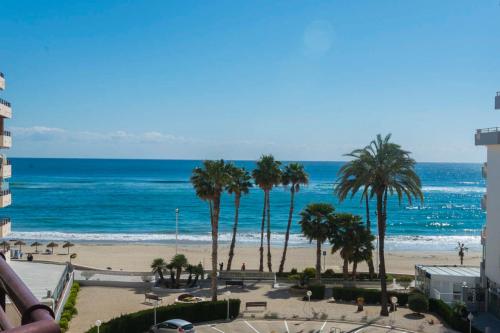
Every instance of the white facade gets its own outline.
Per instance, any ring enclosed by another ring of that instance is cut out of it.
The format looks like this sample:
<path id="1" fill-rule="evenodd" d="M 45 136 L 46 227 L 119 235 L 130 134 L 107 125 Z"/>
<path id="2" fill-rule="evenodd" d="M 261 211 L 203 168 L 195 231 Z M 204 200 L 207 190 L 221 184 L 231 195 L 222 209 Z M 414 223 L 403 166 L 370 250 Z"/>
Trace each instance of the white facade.
<path id="1" fill-rule="evenodd" d="M 0 209 L 11 205 L 12 200 L 12 196 L 9 189 L 8 179 L 12 176 L 12 167 L 4 154 L 0 154 Z M 11 147 L 12 141 L 10 132 L 5 130 L 5 120 L 12 118 L 12 112 L 11 103 L 0 97 L 0 148 L 2 149 Z M 11 223 L 9 218 L 7 217 L 0 216 L 0 237 L 4 238 L 11 232 Z M 4 74 L 0 72 L 0 91 L 5 90 L 5 79 Z"/>

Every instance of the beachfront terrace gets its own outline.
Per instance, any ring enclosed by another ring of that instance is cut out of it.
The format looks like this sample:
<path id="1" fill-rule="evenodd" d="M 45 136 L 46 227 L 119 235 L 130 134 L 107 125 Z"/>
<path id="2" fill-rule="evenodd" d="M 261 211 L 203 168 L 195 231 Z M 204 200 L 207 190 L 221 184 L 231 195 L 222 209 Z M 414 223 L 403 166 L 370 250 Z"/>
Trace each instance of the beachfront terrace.
<path id="1" fill-rule="evenodd" d="M 1 71 L 0 74 L 0 90 L 4 90 L 5 88 L 5 78 L 3 73 Z"/>
<path id="2" fill-rule="evenodd" d="M 12 116 L 12 114 L 11 103 L 1 98 L 0 99 L 0 117 L 9 118 L 13 117 Z"/>
<path id="3" fill-rule="evenodd" d="M 491 128 L 479 129 L 476 131 L 475 138 L 475 144 L 478 145 L 493 145 L 500 144 L 500 127 L 493 127 Z"/>

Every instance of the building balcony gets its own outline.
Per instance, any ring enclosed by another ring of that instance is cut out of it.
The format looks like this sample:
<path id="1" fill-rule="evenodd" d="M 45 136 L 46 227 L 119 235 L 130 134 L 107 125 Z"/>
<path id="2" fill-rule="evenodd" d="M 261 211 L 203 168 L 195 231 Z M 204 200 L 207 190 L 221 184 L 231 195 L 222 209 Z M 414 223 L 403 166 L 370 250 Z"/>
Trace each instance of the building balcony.
<path id="1" fill-rule="evenodd" d="M 12 114 L 11 103 L 5 100 L 0 98 L 0 117 L 9 118 L 13 117 L 12 116 Z"/>
<path id="2" fill-rule="evenodd" d="M 7 217 L 2 217 L 4 218 L 0 218 L 0 237 L 3 238 L 7 236 L 11 233 L 11 219 Z"/>
<path id="3" fill-rule="evenodd" d="M 0 132 L 0 148 L 9 148 L 12 146 L 12 142 L 11 133 L 8 131 L 2 131 L 4 132 Z"/>
<path id="4" fill-rule="evenodd" d="M 10 206 L 12 202 L 12 198 L 10 190 L 1 190 L 0 193 L 0 208 L 4 208 Z"/>
<path id="5" fill-rule="evenodd" d="M 482 176 L 485 180 L 487 177 L 487 163 L 485 162 L 482 166 L 481 170 L 482 172 Z"/>
<path id="6" fill-rule="evenodd" d="M 481 197 L 481 207 L 483 210 L 487 210 L 487 195 L 486 193 L 483 197 L 482 199 Z"/>
<path id="7" fill-rule="evenodd" d="M 475 138 L 475 145 L 495 145 L 500 144 L 500 128 L 498 127 L 492 127 L 494 128 L 479 129 L 476 131 Z"/>
<path id="8" fill-rule="evenodd" d="M 495 109 L 499 110 L 500 108 L 500 92 L 497 92 L 495 99 Z"/>
<path id="9" fill-rule="evenodd" d="M 1 71 L 0 74 L 0 90 L 4 90 L 5 88 L 5 80 L 4 75 Z"/>
<path id="10" fill-rule="evenodd" d="M 4 161 L 0 166 L 0 178 L 2 179 L 6 179 L 11 177 L 12 175 L 12 166 L 10 163 L 10 161 Z"/>

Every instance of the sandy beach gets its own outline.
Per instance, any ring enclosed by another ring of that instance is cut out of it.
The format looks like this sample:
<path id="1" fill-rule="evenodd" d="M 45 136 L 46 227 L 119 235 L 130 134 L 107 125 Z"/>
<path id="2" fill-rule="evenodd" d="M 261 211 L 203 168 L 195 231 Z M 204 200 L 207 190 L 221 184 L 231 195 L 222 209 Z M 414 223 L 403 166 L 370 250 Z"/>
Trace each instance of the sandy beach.
<path id="1" fill-rule="evenodd" d="M 108 269 L 128 271 L 149 271 L 151 262 L 155 258 L 163 258 L 168 261 L 175 253 L 175 245 L 124 243 L 100 244 L 78 243 L 69 252 L 77 254 L 77 258 L 72 261 L 74 264 L 102 269 Z M 387 271 L 393 273 L 413 274 L 415 264 L 422 264 L 459 265 L 459 259 L 456 251 L 421 251 L 417 252 L 411 251 L 386 251 Z M 315 263 L 315 247 L 294 247 L 289 249 L 285 268 L 288 272 L 292 268 L 302 269 L 306 267 L 313 267 Z M 186 255 L 190 263 L 196 264 L 201 262 L 209 270 L 211 261 L 211 246 L 206 244 L 179 246 L 178 252 Z M 239 269 L 244 262 L 247 269 L 257 269 L 259 263 L 258 246 L 243 245 L 236 248 L 236 253 L 233 262 L 233 269 Z M 66 249 L 56 248 L 53 255 L 41 254 L 35 254 L 35 260 L 65 261 L 69 260 Z M 325 260 L 326 268 L 330 268 L 337 272 L 341 271 L 342 262 L 339 256 L 330 254 L 329 248 L 325 247 L 327 254 Z M 480 265 L 481 253 L 468 251 L 465 256 L 464 265 Z M 273 247 L 272 251 L 273 257 L 273 269 L 277 271 L 282 251 L 282 247 Z M 220 244 L 219 249 L 219 262 L 227 263 L 229 248 L 228 244 Z M 359 267 L 359 271 L 367 271 L 366 264 L 362 263 Z"/>

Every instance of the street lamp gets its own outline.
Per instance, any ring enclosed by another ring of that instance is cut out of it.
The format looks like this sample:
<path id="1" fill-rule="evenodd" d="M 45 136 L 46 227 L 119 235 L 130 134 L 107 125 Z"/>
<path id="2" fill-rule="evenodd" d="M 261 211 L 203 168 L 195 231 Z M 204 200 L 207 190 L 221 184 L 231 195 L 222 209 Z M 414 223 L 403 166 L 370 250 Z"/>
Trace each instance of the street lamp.
<path id="1" fill-rule="evenodd" d="M 231 290 L 230 292 L 229 290 L 224 293 L 227 299 L 227 321 L 231 320 L 230 319 L 230 298 L 229 298 L 231 294 Z"/>
<path id="2" fill-rule="evenodd" d="M 95 324 L 97 328 L 97 333 L 99 333 L 100 327 L 102 323 L 101 320 L 96 320 Z"/>
<path id="3" fill-rule="evenodd" d="M 179 212 L 179 208 L 176 208 L 175 212 L 176 214 L 176 244 L 175 253 L 177 256 L 178 252 L 178 222 Z"/>
<path id="4" fill-rule="evenodd" d="M 473 314 L 470 312 L 467 317 L 467 318 L 469 321 L 469 333 L 473 332 L 472 331 L 472 322 L 474 318 Z"/>
<path id="5" fill-rule="evenodd" d="M 308 298 L 309 310 L 311 307 L 310 302 L 311 300 L 312 292 L 311 290 L 307 290 L 306 294 Z"/>

